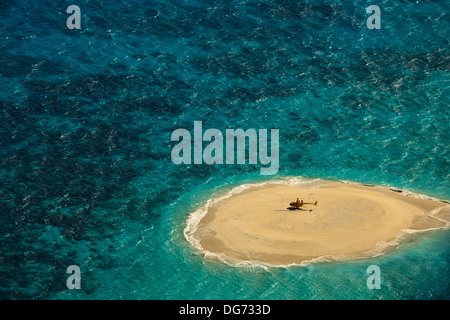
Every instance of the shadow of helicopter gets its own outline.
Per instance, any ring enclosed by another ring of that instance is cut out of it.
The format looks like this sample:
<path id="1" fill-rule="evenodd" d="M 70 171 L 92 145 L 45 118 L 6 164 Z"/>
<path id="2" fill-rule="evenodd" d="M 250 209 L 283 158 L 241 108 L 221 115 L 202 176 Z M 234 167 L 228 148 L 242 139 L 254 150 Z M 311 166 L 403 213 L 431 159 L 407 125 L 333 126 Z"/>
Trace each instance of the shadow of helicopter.
<path id="1" fill-rule="evenodd" d="M 303 202 L 303 200 L 300 201 L 298 197 L 297 200 L 294 202 L 290 202 L 290 207 L 286 208 L 291 211 L 298 210 L 303 211 L 307 211 L 311 212 L 313 210 L 311 209 L 307 210 L 303 209 L 303 206 L 309 204 L 311 204 L 317 206 L 317 201 L 314 203 L 309 203 Z"/>
<path id="2" fill-rule="evenodd" d="M 307 210 L 309 209 L 298 208 L 288 207 L 286 209 L 290 211 L 294 211 L 298 210 L 299 211 L 312 212 L 312 209 Z M 285 210 L 281 210 L 279 211 L 283 211 Z"/>

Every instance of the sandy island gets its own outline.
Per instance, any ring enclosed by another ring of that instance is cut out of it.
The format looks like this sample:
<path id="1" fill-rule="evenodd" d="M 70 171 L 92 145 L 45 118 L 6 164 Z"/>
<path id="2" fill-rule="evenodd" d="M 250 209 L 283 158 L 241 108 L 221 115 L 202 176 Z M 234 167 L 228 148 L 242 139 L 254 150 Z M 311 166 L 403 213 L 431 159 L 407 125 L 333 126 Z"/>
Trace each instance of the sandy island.
<path id="1" fill-rule="evenodd" d="M 315 180 L 309 182 L 291 185 L 287 184 L 265 184 L 261 186 L 254 186 L 216 202 L 206 208 L 202 217 L 195 225 L 189 224 L 185 234 L 189 241 L 208 257 L 214 257 L 230 264 L 256 264 L 279 265 L 302 264 L 317 260 L 344 260 L 374 256 L 396 246 L 399 235 L 416 230 L 430 230 L 449 227 L 450 207 L 448 203 L 386 188 L 321 180 Z M 310 203 L 318 200 L 318 205 L 305 205 L 303 210 L 288 211 L 289 203 L 298 198 Z"/>

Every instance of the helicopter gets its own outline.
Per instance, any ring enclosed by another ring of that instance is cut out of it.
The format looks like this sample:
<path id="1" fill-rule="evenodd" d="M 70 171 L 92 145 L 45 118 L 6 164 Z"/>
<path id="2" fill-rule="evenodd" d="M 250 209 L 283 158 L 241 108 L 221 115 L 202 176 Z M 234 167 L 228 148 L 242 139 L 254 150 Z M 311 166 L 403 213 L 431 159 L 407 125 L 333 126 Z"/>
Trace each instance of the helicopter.
<path id="1" fill-rule="evenodd" d="M 303 205 L 308 204 L 312 204 L 316 206 L 317 206 L 317 201 L 316 201 L 313 203 L 307 203 L 302 200 L 300 201 L 298 197 L 297 200 L 295 202 L 291 202 L 290 205 L 291 206 L 286 209 L 291 210 L 301 210 L 303 206 Z"/>

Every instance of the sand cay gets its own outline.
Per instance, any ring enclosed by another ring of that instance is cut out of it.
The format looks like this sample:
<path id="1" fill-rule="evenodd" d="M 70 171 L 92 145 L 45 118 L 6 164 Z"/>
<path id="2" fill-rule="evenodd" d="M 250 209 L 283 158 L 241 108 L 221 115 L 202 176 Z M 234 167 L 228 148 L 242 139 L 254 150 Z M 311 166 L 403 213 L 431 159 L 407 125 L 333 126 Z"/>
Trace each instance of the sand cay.
<path id="1" fill-rule="evenodd" d="M 445 202 L 387 188 L 323 180 L 314 180 L 294 184 L 274 183 L 252 186 L 240 192 L 216 199 L 189 217 L 185 233 L 187 240 L 206 256 L 231 264 L 256 264 L 275 265 L 305 264 L 316 261 L 353 259 L 374 256 L 396 248 L 401 235 L 411 232 L 448 228 L 450 219 L 450 206 Z M 305 205 L 302 210 L 288 211 L 289 203 L 299 198 L 307 202 L 318 202 L 317 206 Z"/>

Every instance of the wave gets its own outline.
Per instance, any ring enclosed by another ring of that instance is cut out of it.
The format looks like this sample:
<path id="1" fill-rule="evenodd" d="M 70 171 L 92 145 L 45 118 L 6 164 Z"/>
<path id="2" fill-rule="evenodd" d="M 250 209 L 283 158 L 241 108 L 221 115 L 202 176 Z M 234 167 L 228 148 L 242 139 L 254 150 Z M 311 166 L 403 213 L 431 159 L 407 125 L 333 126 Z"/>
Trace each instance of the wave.
<path id="1" fill-rule="evenodd" d="M 446 220 L 436 216 L 440 211 L 449 210 L 450 206 L 445 206 L 447 207 L 442 207 L 436 208 L 429 212 L 426 216 L 436 219 L 446 224 L 441 227 L 435 227 L 423 229 L 402 229 L 394 240 L 387 242 L 380 242 L 376 244 L 376 248 L 373 250 L 377 250 L 379 252 L 373 254 L 373 257 L 379 256 L 383 254 L 391 248 L 396 248 L 400 246 L 408 235 L 419 234 L 431 231 L 448 229 L 450 225 L 450 222 Z M 418 196 L 422 197 L 424 195 L 416 195 L 412 193 L 408 193 L 409 196 Z M 426 199 L 434 199 L 436 198 L 431 198 L 427 197 Z M 436 199 L 435 201 L 441 201 Z"/>
<path id="2" fill-rule="evenodd" d="M 435 201 L 445 203 L 450 203 L 447 201 L 421 194 L 414 193 L 410 191 L 386 186 L 382 186 L 367 184 L 344 180 L 339 181 L 315 178 L 293 177 L 287 177 L 282 179 L 270 180 L 264 182 L 244 184 L 233 188 L 224 194 L 217 195 L 207 200 L 206 204 L 201 207 L 189 215 L 186 221 L 186 225 L 183 232 L 186 240 L 201 254 L 208 260 L 219 261 L 231 266 L 257 268 L 267 269 L 271 267 L 281 267 L 306 266 L 314 263 L 344 261 L 349 259 L 349 255 L 327 255 L 303 261 L 300 263 L 293 263 L 282 265 L 275 265 L 260 261 L 254 260 L 243 260 L 231 257 L 223 253 L 213 253 L 203 248 L 200 243 L 201 239 L 197 239 L 194 235 L 197 231 L 198 225 L 203 218 L 208 213 L 208 209 L 221 202 L 250 188 L 260 187 L 272 184 L 277 185 L 309 185 L 310 188 L 319 188 L 320 186 L 335 182 L 371 187 L 396 192 L 404 196 Z M 446 224 L 441 227 L 435 227 L 424 229 L 402 229 L 394 240 L 387 242 L 378 242 L 374 249 L 361 253 L 357 256 L 351 257 L 352 260 L 377 257 L 398 248 L 403 242 L 407 235 L 427 232 L 435 230 L 442 230 L 450 228 L 450 222 L 437 216 L 441 211 L 450 209 L 450 205 L 443 207 L 435 208 L 426 215 Z"/>

